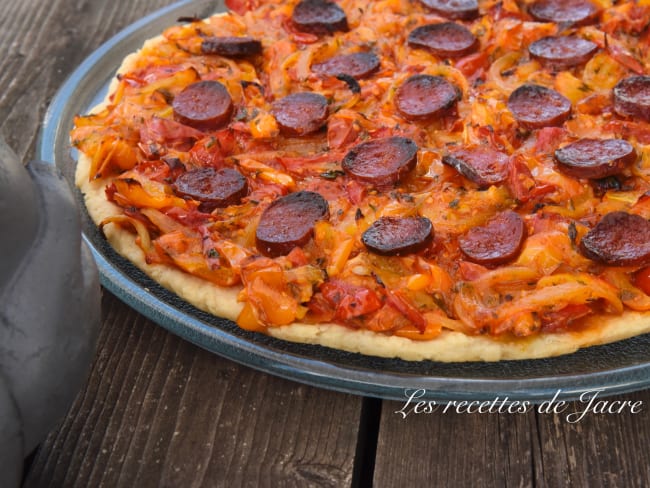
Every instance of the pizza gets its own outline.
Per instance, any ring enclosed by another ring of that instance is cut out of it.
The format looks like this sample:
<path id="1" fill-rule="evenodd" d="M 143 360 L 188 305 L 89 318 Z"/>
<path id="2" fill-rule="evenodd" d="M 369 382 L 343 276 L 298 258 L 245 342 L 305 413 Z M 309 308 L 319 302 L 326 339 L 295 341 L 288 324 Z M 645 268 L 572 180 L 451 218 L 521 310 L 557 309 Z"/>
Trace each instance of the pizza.
<path id="1" fill-rule="evenodd" d="M 104 102 L 89 114 L 77 116 L 70 140 L 79 153 L 76 178 L 90 214 L 115 249 L 162 285 L 199 308 L 236 322 L 241 328 L 290 341 L 312 343 L 364 354 L 413 360 L 486 361 L 547 357 L 650 332 L 650 109 L 650 2 L 599 0 L 385 0 L 365 3 L 354 0 L 230 1 L 229 10 L 207 19 L 184 18 L 122 61 Z"/>

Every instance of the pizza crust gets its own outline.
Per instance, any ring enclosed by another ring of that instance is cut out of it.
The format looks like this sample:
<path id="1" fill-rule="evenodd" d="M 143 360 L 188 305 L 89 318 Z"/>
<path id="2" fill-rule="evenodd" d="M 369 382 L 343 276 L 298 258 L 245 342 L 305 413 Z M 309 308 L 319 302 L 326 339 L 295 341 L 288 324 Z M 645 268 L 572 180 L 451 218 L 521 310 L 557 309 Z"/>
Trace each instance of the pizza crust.
<path id="1" fill-rule="evenodd" d="M 493 361 L 543 358 L 571 353 L 585 347 L 613 342 L 650 332 L 650 314 L 626 310 L 622 315 L 594 317 L 579 331 L 534 336 L 530 338 L 505 340 L 487 336 L 468 336 L 459 332 L 445 330 L 433 341 L 419 341 L 362 330 L 356 330 L 336 324 L 314 324 L 294 323 L 290 325 L 268 328 L 268 334 L 279 339 L 294 342 L 314 344 L 365 355 L 402 359 L 410 361 L 432 360 L 446 362 Z M 134 234 L 116 225 L 111 224 L 104 227 L 104 232 L 109 242 L 118 253 L 130 261 L 155 281 L 196 307 L 211 314 L 235 321 L 243 306 L 237 299 L 241 287 L 220 287 L 170 266 L 146 263 L 144 253 L 136 243 Z M 76 172 L 76 183 L 84 195 L 87 210 L 94 222 L 98 223 L 109 217 L 122 214 L 121 209 L 106 199 L 104 189 L 110 181 L 105 179 L 89 181 L 90 157 L 80 154 Z M 126 57 L 117 73 L 129 72 L 138 60 L 139 51 Z M 161 35 L 146 42 L 143 49 L 148 49 L 165 40 Z M 109 89 L 110 94 L 116 89 L 118 80 L 114 80 Z M 94 108 L 93 113 L 102 109 L 107 105 L 106 101 Z"/>
<path id="2" fill-rule="evenodd" d="M 580 331 L 535 336 L 531 338 L 506 341 L 484 336 L 469 336 L 455 331 L 443 331 L 439 337 L 432 341 L 414 341 L 410 339 L 380 334 L 365 330 L 355 330 L 336 324 L 310 324 L 296 323 L 285 326 L 268 328 L 269 335 L 286 341 L 314 344 L 366 355 L 403 359 L 411 361 L 432 360 L 446 362 L 479 361 L 497 361 L 511 359 L 532 359 L 568 354 L 585 347 L 612 342 L 650 332 L 650 316 L 644 313 L 627 311 L 623 315 L 594 318 L 590 327 Z M 133 263 L 155 281 L 196 307 L 211 314 L 235 321 L 243 305 L 236 300 L 241 287 L 223 288 L 169 266 L 146 263 L 143 252 L 134 240 L 136 236 L 127 230 L 115 225 L 107 225 L 103 228 L 107 239 L 118 253 Z M 104 190 L 108 180 L 88 180 L 90 158 L 82 154 L 78 163 L 76 175 L 77 184 L 84 195 L 87 209 L 94 222 L 100 222 L 108 217 L 121 214 L 120 208 L 106 200 Z"/>

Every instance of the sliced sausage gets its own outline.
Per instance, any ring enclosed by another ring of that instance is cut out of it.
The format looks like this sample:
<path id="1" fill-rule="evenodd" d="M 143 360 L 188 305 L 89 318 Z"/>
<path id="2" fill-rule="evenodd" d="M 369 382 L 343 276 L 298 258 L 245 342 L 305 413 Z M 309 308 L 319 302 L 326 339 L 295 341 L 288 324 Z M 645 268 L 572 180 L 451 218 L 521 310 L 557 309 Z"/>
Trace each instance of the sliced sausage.
<path id="1" fill-rule="evenodd" d="M 337 31 L 349 31 L 346 15 L 342 8 L 335 3 L 324 0 L 301 0 L 294 8 L 292 15 L 292 22 L 300 31 L 318 35 L 323 35 L 330 34 Z"/>
<path id="2" fill-rule="evenodd" d="M 529 129 L 537 129 L 549 126 L 558 126 L 562 124 L 569 118 L 571 111 L 571 102 L 557 91 L 542 86 L 531 84 L 526 84 L 519 87 L 512 92 L 508 100 L 507 105 L 509 109 L 522 127 Z"/>
<path id="3" fill-rule="evenodd" d="M 650 122 L 650 76 L 632 76 L 618 82 L 613 91 L 614 97 L 614 108 L 615 112 L 622 116 L 637 117 Z"/>
<path id="4" fill-rule="evenodd" d="M 225 168 L 217 170 L 213 168 L 202 168 L 189 171 L 179 176 L 173 184 L 174 191 L 179 195 L 193 199 L 201 202 L 199 210 L 203 212 L 210 212 L 216 208 L 239 204 L 241 200 L 248 192 L 248 186 L 246 178 L 235 169 Z"/>
<path id="5" fill-rule="evenodd" d="M 545 22 L 568 23 L 578 25 L 584 25 L 592 23 L 596 20 L 598 13 L 598 8 L 589 0 L 538 0 L 529 6 L 529 12 L 532 17 L 539 21 Z"/>
<path id="6" fill-rule="evenodd" d="M 410 77 L 400 85 L 395 94 L 395 106 L 402 116 L 410 120 L 425 120 L 440 116 L 455 107 L 456 103 L 461 97 L 460 89 L 442 77 L 423 74 L 419 74 Z"/>
<path id="7" fill-rule="evenodd" d="M 333 57 L 321 63 L 316 63 L 311 66 L 311 70 L 318 74 L 330 76 L 336 76 L 342 74 L 348 75 L 358 79 L 367 77 L 377 71 L 380 65 L 380 61 L 377 55 L 371 52 L 358 52 L 355 53 L 340 55 Z"/>
<path id="8" fill-rule="evenodd" d="M 402 179 L 406 174 L 416 167 L 418 147 L 412 139 L 396 136 L 386 138 L 371 140 L 360 144 L 354 147 L 347 153 L 342 162 L 343 170 L 355 179 L 373 184 L 380 189 L 392 186 Z"/>
<path id="9" fill-rule="evenodd" d="M 256 55 L 262 53 L 262 45 L 260 41 L 250 37 L 206 37 L 202 42 L 201 49 L 204 54 L 215 54 L 226 57 L 232 57 L 236 58 Z"/>
<path id="10" fill-rule="evenodd" d="M 177 121 L 200 130 L 214 130 L 228 123 L 233 111 L 233 104 L 231 96 L 225 86 L 218 81 L 207 80 L 194 83 L 186 87 L 174 98 L 172 105 L 174 117 Z"/>
<path id="11" fill-rule="evenodd" d="M 526 238 L 526 227 L 524 221 L 516 212 L 508 210 L 499 214 L 483 225 L 472 229 L 459 239 L 460 250 L 472 261 L 484 265 L 498 265 L 511 261 L 517 257 Z"/>
<path id="12" fill-rule="evenodd" d="M 485 146 L 477 146 L 477 147 L 458 149 L 443 157 L 442 162 L 452 167 L 465 177 L 478 185 L 482 189 L 503 182 L 508 178 L 509 170 L 508 161 L 509 159 L 507 155 L 501 152 Z"/>
<path id="13" fill-rule="evenodd" d="M 621 139 L 581 139 L 554 151 L 554 156 L 560 170 L 572 177 L 581 178 L 598 179 L 617 174 L 636 160 L 637 156 L 635 149 L 629 142 Z"/>
<path id="14" fill-rule="evenodd" d="M 539 60 L 550 69 L 559 70 L 586 63 L 598 49 L 598 45 L 592 42 L 582 38 L 574 36 L 548 36 L 540 39 L 529 45 L 529 53 L 535 58 Z"/>
<path id="15" fill-rule="evenodd" d="M 432 242 L 434 233 L 431 221 L 424 217 L 381 217 L 372 224 L 362 235 L 362 242 L 371 252 L 382 255 L 402 256 L 401 255 L 416 253 L 428 247 Z"/>
<path id="16" fill-rule="evenodd" d="M 477 18 L 479 14 L 478 4 L 477 0 L 419 0 L 422 4 L 435 13 L 444 17 L 451 19 L 471 20 Z"/>
<path id="17" fill-rule="evenodd" d="M 453 22 L 444 22 L 446 23 L 429 24 L 418 27 L 411 32 L 408 37 L 408 43 L 411 47 L 427 49 L 435 55 L 440 57 L 447 58 L 460 57 L 468 55 L 477 49 L 479 45 L 478 40 L 471 31 L 464 26 Z"/>
<path id="18" fill-rule="evenodd" d="M 587 233 L 582 239 L 579 246 L 583 255 L 595 261 L 606 265 L 617 266 L 645 266 L 650 265 L 650 222 L 638 215 L 617 211 L 605 215 L 596 226 Z"/>
<path id="19" fill-rule="evenodd" d="M 288 254 L 293 248 L 304 246 L 312 237 L 314 225 L 317 221 L 329 219 L 329 204 L 319 193 L 308 191 L 300 191 L 277 199 L 263 212 L 256 230 L 256 244 L 259 251 L 270 257 L 275 257 Z"/>
<path id="20" fill-rule="evenodd" d="M 288 135 L 305 135 L 316 131 L 325 125 L 329 113 L 328 102 L 324 96 L 316 93 L 308 92 L 302 92 L 289 95 L 273 103 L 271 112 L 276 119 L 282 131 Z"/>

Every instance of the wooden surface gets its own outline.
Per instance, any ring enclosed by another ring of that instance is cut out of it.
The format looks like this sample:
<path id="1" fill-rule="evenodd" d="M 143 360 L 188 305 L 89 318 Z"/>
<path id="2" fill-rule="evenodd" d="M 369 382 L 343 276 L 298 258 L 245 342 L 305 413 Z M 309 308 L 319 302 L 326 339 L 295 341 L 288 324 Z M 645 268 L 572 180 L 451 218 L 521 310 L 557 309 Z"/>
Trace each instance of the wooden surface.
<path id="1" fill-rule="evenodd" d="M 173 336 L 105 293 L 103 301 L 103 324 L 97 356 L 87 384 L 59 426 L 54 429 L 33 458 L 24 486 L 32 487 L 359 486 L 410 486 L 477 487 L 650 486 L 650 393 L 646 391 L 615 397 L 610 400 L 643 401 L 641 414 L 588 414 L 581 422 L 567 423 L 566 414 L 584 407 L 573 402 L 563 414 L 538 414 L 533 409 L 523 414 L 464 414 L 452 413 L 412 414 L 405 418 L 396 412 L 404 406 L 400 402 L 382 401 L 321 390 L 269 376 L 212 355 Z M 25 161 L 33 154 L 38 128 L 50 99 L 68 74 L 98 45 L 136 19 L 171 2 L 163 0 L 138 1 L 28 0 L 0 2 L 0 133 Z"/>

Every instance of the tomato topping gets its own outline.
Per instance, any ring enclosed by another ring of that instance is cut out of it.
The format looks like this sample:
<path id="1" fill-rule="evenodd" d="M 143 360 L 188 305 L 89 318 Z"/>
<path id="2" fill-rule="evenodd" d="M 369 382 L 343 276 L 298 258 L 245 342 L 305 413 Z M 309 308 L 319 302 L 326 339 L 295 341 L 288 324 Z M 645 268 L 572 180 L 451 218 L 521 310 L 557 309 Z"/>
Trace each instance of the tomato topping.
<path id="1" fill-rule="evenodd" d="M 635 273 L 633 282 L 635 286 L 642 290 L 645 294 L 650 296 L 650 266 L 643 268 Z"/>
<path id="2" fill-rule="evenodd" d="M 377 310 L 383 305 L 378 295 L 373 290 L 338 280 L 331 280 L 321 286 L 321 293 L 331 306 L 335 308 L 335 319 L 343 321 L 369 314 Z"/>
<path id="3" fill-rule="evenodd" d="M 86 180 L 103 186 L 107 200 L 121 209 L 103 222 L 132 233 L 148 262 L 163 263 L 224 287 L 238 284 L 241 328 L 258 331 L 295 322 L 333 322 L 415 340 L 432 340 L 444 332 L 521 336 L 570 330 L 591 315 L 650 311 L 650 269 L 646 261 L 607 257 L 614 251 L 623 253 L 650 216 L 650 78 L 647 74 L 650 6 L 627 0 L 617 3 L 577 1 L 592 13 L 570 29 L 543 16 L 576 11 L 575 2 L 505 0 L 482 6 L 480 18 L 463 23 L 452 0 L 445 30 L 430 1 L 371 3 L 329 1 L 225 0 L 230 12 L 173 26 L 138 53 L 131 71 L 120 73 L 104 108 L 76 119 L 70 141 L 88 159 Z M 300 228 L 303 208 L 285 207 L 271 217 L 267 209 L 305 193 L 328 209 L 296 235 L 278 239 L 284 245 L 272 251 L 271 238 Z M 428 222 L 427 245 L 414 251 L 392 243 L 388 252 L 376 244 L 399 237 L 405 222 Z M 597 141 L 615 140 L 634 150 L 608 160 Z M 386 147 L 408 153 L 398 165 Z M 458 35 L 472 41 L 470 47 L 453 47 Z M 436 90 L 433 110 L 421 90 Z M 427 39 L 423 49 L 421 32 L 443 32 Z M 628 215 L 604 226 L 612 215 Z M 591 47 L 584 56 L 575 43 Z M 406 37 L 420 39 L 410 46 Z"/>

